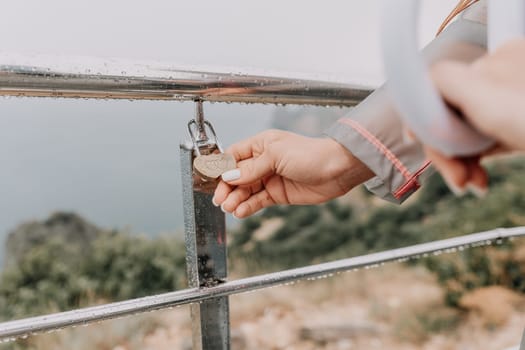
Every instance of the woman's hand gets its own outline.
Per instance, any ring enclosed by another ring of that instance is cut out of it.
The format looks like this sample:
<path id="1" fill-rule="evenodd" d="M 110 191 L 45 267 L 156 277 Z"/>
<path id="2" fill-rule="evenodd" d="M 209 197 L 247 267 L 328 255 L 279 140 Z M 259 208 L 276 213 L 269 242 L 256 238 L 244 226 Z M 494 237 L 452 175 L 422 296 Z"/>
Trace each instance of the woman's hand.
<path id="1" fill-rule="evenodd" d="M 525 150 L 525 39 L 519 39 L 505 44 L 494 52 L 486 55 L 470 65 L 454 62 L 444 62 L 436 64 L 432 69 L 432 78 L 436 86 L 448 104 L 459 110 L 466 120 L 483 133 L 497 141 L 499 145 L 485 153 L 466 158 L 449 158 L 432 149 L 426 148 L 427 155 L 434 165 L 441 173 L 453 191 L 460 194 L 466 189 L 470 189 L 477 194 L 482 194 L 486 191 L 488 180 L 486 173 L 480 163 L 481 159 L 487 155 L 515 150 Z"/>
<path id="2" fill-rule="evenodd" d="M 354 187 L 375 175 L 345 148 L 337 142 L 329 138 L 310 138 L 279 130 L 269 130 L 231 146 L 225 152 L 232 154 L 238 163 L 238 168 L 223 174 L 213 199 L 214 205 L 220 205 L 223 211 L 230 212 L 238 218 L 246 217 L 263 208 L 278 204 L 314 204 L 321 203 L 345 194 Z"/>

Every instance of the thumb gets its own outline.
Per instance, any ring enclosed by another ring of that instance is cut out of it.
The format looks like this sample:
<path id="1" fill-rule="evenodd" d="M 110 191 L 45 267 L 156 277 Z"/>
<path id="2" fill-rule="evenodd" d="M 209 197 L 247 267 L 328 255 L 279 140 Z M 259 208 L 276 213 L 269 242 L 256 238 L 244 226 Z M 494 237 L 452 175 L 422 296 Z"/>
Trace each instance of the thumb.
<path id="1" fill-rule="evenodd" d="M 265 152 L 256 158 L 252 158 L 244 160 L 238 163 L 238 168 L 226 172 L 222 174 L 222 180 L 231 185 L 248 185 L 258 181 L 273 173 L 275 168 L 274 166 L 275 162 L 268 152 Z"/>

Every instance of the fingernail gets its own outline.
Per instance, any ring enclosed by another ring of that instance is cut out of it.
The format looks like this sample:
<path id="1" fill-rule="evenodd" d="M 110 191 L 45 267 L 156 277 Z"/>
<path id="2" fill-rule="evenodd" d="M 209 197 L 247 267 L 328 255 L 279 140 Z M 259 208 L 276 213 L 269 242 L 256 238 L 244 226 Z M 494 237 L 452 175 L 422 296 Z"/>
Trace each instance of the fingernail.
<path id="1" fill-rule="evenodd" d="M 488 188 L 484 187 L 484 188 L 474 184 L 470 183 L 465 187 L 472 193 L 472 194 L 478 198 L 485 198 L 488 192 Z"/>
<path id="2" fill-rule="evenodd" d="M 213 197 L 212 200 L 212 204 L 216 207 L 220 206 L 219 205 L 216 201 L 215 197 Z"/>
<path id="3" fill-rule="evenodd" d="M 456 196 L 461 197 L 466 193 L 466 189 L 464 187 L 460 187 L 449 181 L 445 178 L 444 177 L 445 182 L 449 188 Z"/>
<path id="4" fill-rule="evenodd" d="M 241 218 L 237 217 L 237 216 L 234 211 L 233 213 L 232 211 L 232 215 L 235 219 L 239 220 Z"/>
<path id="5" fill-rule="evenodd" d="M 224 202 L 220 207 L 221 210 L 225 213 L 227 213 L 224 207 Z"/>
<path id="6" fill-rule="evenodd" d="M 234 170 L 230 170 L 222 174 L 221 178 L 222 176 L 223 181 L 227 182 L 236 180 L 240 178 L 240 170 L 238 169 L 232 169 Z"/>

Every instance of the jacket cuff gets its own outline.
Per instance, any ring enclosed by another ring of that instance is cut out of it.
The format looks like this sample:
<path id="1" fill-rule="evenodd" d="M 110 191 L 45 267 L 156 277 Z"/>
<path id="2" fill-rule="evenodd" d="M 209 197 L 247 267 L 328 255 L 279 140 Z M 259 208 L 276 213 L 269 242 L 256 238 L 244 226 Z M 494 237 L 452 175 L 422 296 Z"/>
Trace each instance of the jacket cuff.
<path id="1" fill-rule="evenodd" d="M 417 142 L 411 141 L 399 142 L 399 137 L 394 151 L 367 130 L 357 121 L 349 118 L 341 118 L 338 122 L 331 126 L 325 133 L 348 149 L 351 153 L 377 175 L 365 183 L 368 190 L 380 197 L 393 203 L 401 203 L 420 187 L 422 181 L 433 173 L 430 162 L 426 160 L 421 146 Z M 403 132 L 398 130 L 390 132 Z"/>

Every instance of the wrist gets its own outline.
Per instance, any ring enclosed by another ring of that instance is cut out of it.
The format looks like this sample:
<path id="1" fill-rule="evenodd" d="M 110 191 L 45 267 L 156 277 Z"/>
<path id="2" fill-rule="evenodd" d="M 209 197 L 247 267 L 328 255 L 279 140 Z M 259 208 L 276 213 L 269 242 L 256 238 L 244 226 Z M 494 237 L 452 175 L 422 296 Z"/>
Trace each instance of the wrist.
<path id="1" fill-rule="evenodd" d="M 375 175 L 366 165 L 353 155 L 350 151 L 337 141 L 331 138 L 323 139 L 326 144 L 326 150 L 330 153 L 326 155 L 327 167 L 329 176 L 336 177 L 342 189 L 346 192 L 368 180 L 375 176 Z"/>

